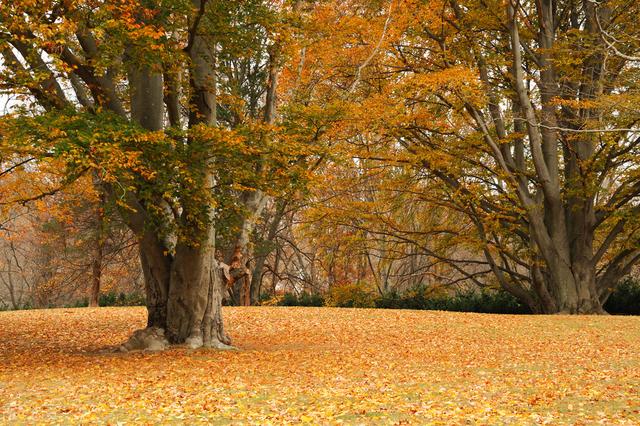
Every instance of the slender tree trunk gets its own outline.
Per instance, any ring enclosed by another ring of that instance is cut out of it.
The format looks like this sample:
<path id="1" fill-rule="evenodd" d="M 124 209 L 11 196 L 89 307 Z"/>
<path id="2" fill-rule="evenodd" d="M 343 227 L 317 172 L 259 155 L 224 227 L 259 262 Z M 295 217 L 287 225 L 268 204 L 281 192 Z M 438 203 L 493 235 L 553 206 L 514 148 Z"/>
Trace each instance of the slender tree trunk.
<path id="1" fill-rule="evenodd" d="M 90 296 L 89 307 L 99 307 L 99 301 L 101 282 L 102 263 L 103 251 L 103 244 L 100 238 L 96 243 L 96 247 L 93 261 L 92 262 L 92 281 L 91 292 Z"/>
<path id="2" fill-rule="evenodd" d="M 94 257 L 92 261 L 92 279 L 89 303 L 89 307 L 99 307 L 99 301 L 103 263 L 104 247 L 107 229 L 106 228 L 107 224 L 105 214 L 103 207 L 106 202 L 106 195 L 100 183 L 100 179 L 94 174 L 93 179 L 94 188 L 97 190 L 99 197 L 98 196 L 99 203 L 95 212 L 96 223 L 95 230 L 96 231 L 95 238 Z"/>
<path id="3" fill-rule="evenodd" d="M 236 239 L 231 255 L 227 261 L 230 267 L 230 273 L 233 278 L 233 282 L 231 282 L 231 291 L 234 304 L 240 306 L 249 306 L 251 303 L 251 284 L 250 245 L 251 235 L 256 223 L 259 219 L 266 205 L 268 198 L 260 189 L 243 194 L 243 202 L 246 213 Z"/>
<path id="4" fill-rule="evenodd" d="M 271 246 L 275 240 L 278 230 L 286 209 L 287 203 L 285 200 L 279 200 L 273 217 L 270 224 L 266 239 L 267 244 L 269 244 L 269 248 L 261 247 L 259 252 L 254 251 L 255 264 L 251 275 L 250 292 L 250 301 L 251 305 L 258 305 L 260 300 L 260 295 L 265 265 L 267 258 L 273 249 Z"/>
<path id="5" fill-rule="evenodd" d="M 13 278 L 12 261 L 7 255 L 6 260 L 7 270 L 6 274 L 7 278 L 5 281 L 3 277 L 3 282 L 8 290 L 12 307 L 15 310 L 19 309 L 20 304 L 16 297 L 15 290 L 15 286 Z M 17 263 L 17 258 L 15 254 L 15 249 L 13 243 L 14 242 L 10 242 L 10 247 L 13 252 L 13 256 Z M 17 265 L 19 270 L 19 263 L 18 265 Z"/>
<path id="6" fill-rule="evenodd" d="M 260 297 L 262 282 L 267 255 L 260 255 L 256 260 L 253 271 L 252 271 L 250 287 L 250 304 L 254 306 L 260 304 Z"/>

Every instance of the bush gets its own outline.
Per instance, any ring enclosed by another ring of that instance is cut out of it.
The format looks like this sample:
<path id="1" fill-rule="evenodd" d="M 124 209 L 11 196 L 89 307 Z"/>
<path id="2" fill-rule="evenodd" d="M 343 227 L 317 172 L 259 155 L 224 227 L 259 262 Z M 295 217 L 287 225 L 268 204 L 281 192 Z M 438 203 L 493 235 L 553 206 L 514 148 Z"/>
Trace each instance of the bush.
<path id="1" fill-rule="evenodd" d="M 320 294 L 304 292 L 300 294 L 290 293 L 262 300 L 261 304 L 265 306 L 302 306 L 319 307 L 324 306 L 366 308 L 432 310 L 505 314 L 530 314 L 531 310 L 507 292 L 500 290 L 465 291 L 450 295 L 425 287 L 416 287 L 404 293 L 391 292 L 378 296 L 361 284 L 349 284 L 332 287 L 326 299 Z M 620 282 L 603 307 L 608 313 L 616 315 L 640 315 L 640 280 L 628 277 Z M 145 304 L 145 297 L 137 293 L 130 294 L 110 292 L 100 295 L 100 306 L 140 306 Z M 88 303 L 87 299 L 82 299 L 67 307 L 86 307 Z M 0 305 L 0 310 L 10 309 L 5 305 Z M 23 309 L 32 308 L 27 305 Z"/>
<path id="2" fill-rule="evenodd" d="M 145 296 L 138 293 L 133 293 L 127 294 L 123 292 L 118 293 L 116 292 L 102 293 L 99 298 L 99 307 L 120 306 L 144 306 L 146 302 Z M 71 307 L 76 308 L 88 306 L 88 299 L 77 300 L 77 301 L 70 305 L 66 305 L 65 307 Z"/>
<path id="3" fill-rule="evenodd" d="M 282 296 L 273 296 L 266 294 L 262 294 L 260 295 L 259 304 L 261 306 L 280 306 L 280 303 L 282 299 Z"/>
<path id="4" fill-rule="evenodd" d="M 479 292 L 474 292 L 460 293 L 449 299 L 442 299 L 442 310 L 447 310 L 465 312 L 491 313 L 500 314 L 530 314 L 531 312 L 527 306 L 522 304 L 512 295 L 502 290 L 492 291 L 483 290 Z"/>
<path id="5" fill-rule="evenodd" d="M 375 298 L 374 303 L 376 308 L 393 309 L 413 309 L 417 310 L 434 309 L 433 304 L 433 300 L 428 299 L 424 291 L 420 291 L 417 289 L 413 289 L 406 293 L 402 294 L 395 292 L 391 292 Z"/>
<path id="6" fill-rule="evenodd" d="M 437 301 L 451 297 L 444 293 L 442 287 L 433 287 L 417 286 L 404 293 L 400 294 L 394 291 L 377 297 L 374 302 L 376 307 L 390 309 L 413 309 L 418 310 L 439 309 L 433 306 L 439 306 L 441 303 Z"/>
<path id="7" fill-rule="evenodd" d="M 325 302 L 323 296 L 319 294 L 305 293 L 304 292 L 298 297 L 299 306 L 319 307 L 324 306 Z"/>
<path id="8" fill-rule="evenodd" d="M 640 279 L 635 279 L 631 277 L 626 277 L 617 285 L 615 290 L 604 304 L 604 308 L 609 314 L 628 315 L 640 315 Z"/>
<path id="9" fill-rule="evenodd" d="M 138 293 L 134 293 L 126 294 L 121 292 L 118 295 L 113 304 L 108 305 L 108 304 L 102 302 L 102 294 L 100 300 L 100 306 L 142 306 L 146 305 L 146 297 Z M 107 293 L 110 295 L 115 293 Z"/>
<path id="10" fill-rule="evenodd" d="M 328 303 L 329 306 L 340 307 L 345 307 L 366 308 L 375 307 L 374 295 L 361 284 L 346 284 L 332 287 L 329 292 Z"/>
<path id="11" fill-rule="evenodd" d="M 74 308 L 88 307 L 88 299 L 84 298 L 85 299 L 76 300 L 73 304 L 67 305 L 65 305 L 65 307 Z"/>
<path id="12" fill-rule="evenodd" d="M 452 295 L 437 294 L 433 296 L 427 289 L 418 287 L 403 294 L 389 293 L 377 298 L 374 305 L 379 308 L 396 309 L 437 310 L 467 312 L 511 314 L 521 314 L 530 313 L 529 309 L 512 296 L 504 291 L 472 291 L 462 292 Z"/>
<path id="13" fill-rule="evenodd" d="M 265 301 L 262 304 L 266 306 L 270 305 L 285 306 L 296 306 L 319 307 L 326 305 L 324 299 L 321 295 L 304 292 L 299 295 L 292 293 L 287 293 L 280 297 L 273 298 Z"/>
<path id="14" fill-rule="evenodd" d="M 264 300 L 261 305 L 268 306 L 325 306 L 355 308 L 407 309 L 420 310 L 436 310 L 485 313 L 520 314 L 530 313 L 528 308 L 519 303 L 514 297 L 504 291 L 472 291 L 464 292 L 453 295 L 447 295 L 440 292 L 434 292 L 431 288 L 417 287 L 402 294 L 391 292 L 378 297 L 363 286 L 358 284 L 336 286 L 332 288 L 326 301 L 320 294 L 302 293 L 298 295 L 290 293 Z"/>

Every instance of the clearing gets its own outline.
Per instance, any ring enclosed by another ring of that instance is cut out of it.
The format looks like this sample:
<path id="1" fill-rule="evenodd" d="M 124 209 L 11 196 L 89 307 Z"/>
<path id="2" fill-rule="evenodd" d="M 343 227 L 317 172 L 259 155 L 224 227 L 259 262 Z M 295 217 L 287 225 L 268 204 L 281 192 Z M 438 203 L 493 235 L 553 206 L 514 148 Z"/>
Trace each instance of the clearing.
<path id="1" fill-rule="evenodd" d="M 103 353 L 105 347 L 123 342 L 131 332 L 145 325 L 145 308 L 62 309 L 0 312 L 0 423 L 159 423 L 225 423 L 395 424 L 640 424 L 640 317 L 506 316 L 443 312 L 316 308 L 224 308 L 225 321 L 238 351 L 191 350 L 175 348 L 162 353 Z"/>

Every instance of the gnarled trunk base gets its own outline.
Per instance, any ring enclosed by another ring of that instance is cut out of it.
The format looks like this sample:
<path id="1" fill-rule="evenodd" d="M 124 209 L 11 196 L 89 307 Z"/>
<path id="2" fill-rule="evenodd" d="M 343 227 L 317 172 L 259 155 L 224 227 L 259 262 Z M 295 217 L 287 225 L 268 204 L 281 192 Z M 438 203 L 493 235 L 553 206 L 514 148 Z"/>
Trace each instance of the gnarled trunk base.
<path id="1" fill-rule="evenodd" d="M 186 246 L 182 246 L 177 249 L 175 258 L 172 266 L 170 288 L 167 306 L 167 332 L 169 340 L 176 344 L 185 344 L 191 348 L 204 347 L 225 348 L 230 345 L 230 340 L 224 331 L 221 312 L 222 304 L 223 286 L 221 272 L 214 257 L 214 253 L 212 249 L 201 251 L 200 249 Z"/>
<path id="2" fill-rule="evenodd" d="M 568 268 L 553 274 L 546 270 L 533 270 L 534 284 L 532 289 L 535 293 L 530 301 L 525 301 L 534 313 L 566 315 L 607 315 L 603 307 L 603 301 L 598 292 L 595 279 L 595 268 L 586 266 L 581 268 L 573 266 L 578 273 Z"/>
<path id="3" fill-rule="evenodd" d="M 184 345 L 193 349 L 203 347 L 219 349 L 232 349 L 231 340 L 224 330 L 222 316 L 222 305 L 223 287 L 222 270 L 213 256 L 213 250 L 180 245 L 176 249 L 176 253 L 173 257 L 159 250 L 154 241 L 143 241 L 140 246 L 142 265 L 144 273 L 147 300 L 148 320 L 147 328 L 136 331 L 126 343 L 121 346 L 121 350 L 163 350 L 171 344 Z"/>
<path id="4" fill-rule="evenodd" d="M 148 327 L 144 329 L 136 330 L 130 338 L 123 344 L 119 348 L 120 351 L 125 352 L 142 350 L 155 351 L 161 351 L 165 349 L 169 346 L 169 343 L 165 336 L 165 332 L 162 328 L 154 327 Z"/>
<path id="5" fill-rule="evenodd" d="M 585 299 L 577 301 L 578 302 L 568 304 L 559 309 L 547 313 L 562 315 L 609 315 L 604 309 L 597 297 L 595 300 Z"/>

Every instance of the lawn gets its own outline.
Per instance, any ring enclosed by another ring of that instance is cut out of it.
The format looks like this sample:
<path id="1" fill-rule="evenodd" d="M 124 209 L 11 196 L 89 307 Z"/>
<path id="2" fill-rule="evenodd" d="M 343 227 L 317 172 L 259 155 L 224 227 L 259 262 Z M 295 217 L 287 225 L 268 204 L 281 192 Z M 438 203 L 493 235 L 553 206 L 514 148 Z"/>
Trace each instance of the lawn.
<path id="1" fill-rule="evenodd" d="M 223 315 L 238 351 L 189 350 L 177 347 L 162 353 L 109 353 L 105 348 L 123 342 L 132 331 L 145 325 L 144 308 L 64 309 L 0 312 L 0 423 L 160 423 L 351 424 L 640 424 L 640 317 L 505 316 L 424 311 L 312 308 L 259 307 L 255 308 L 226 308 Z"/>

